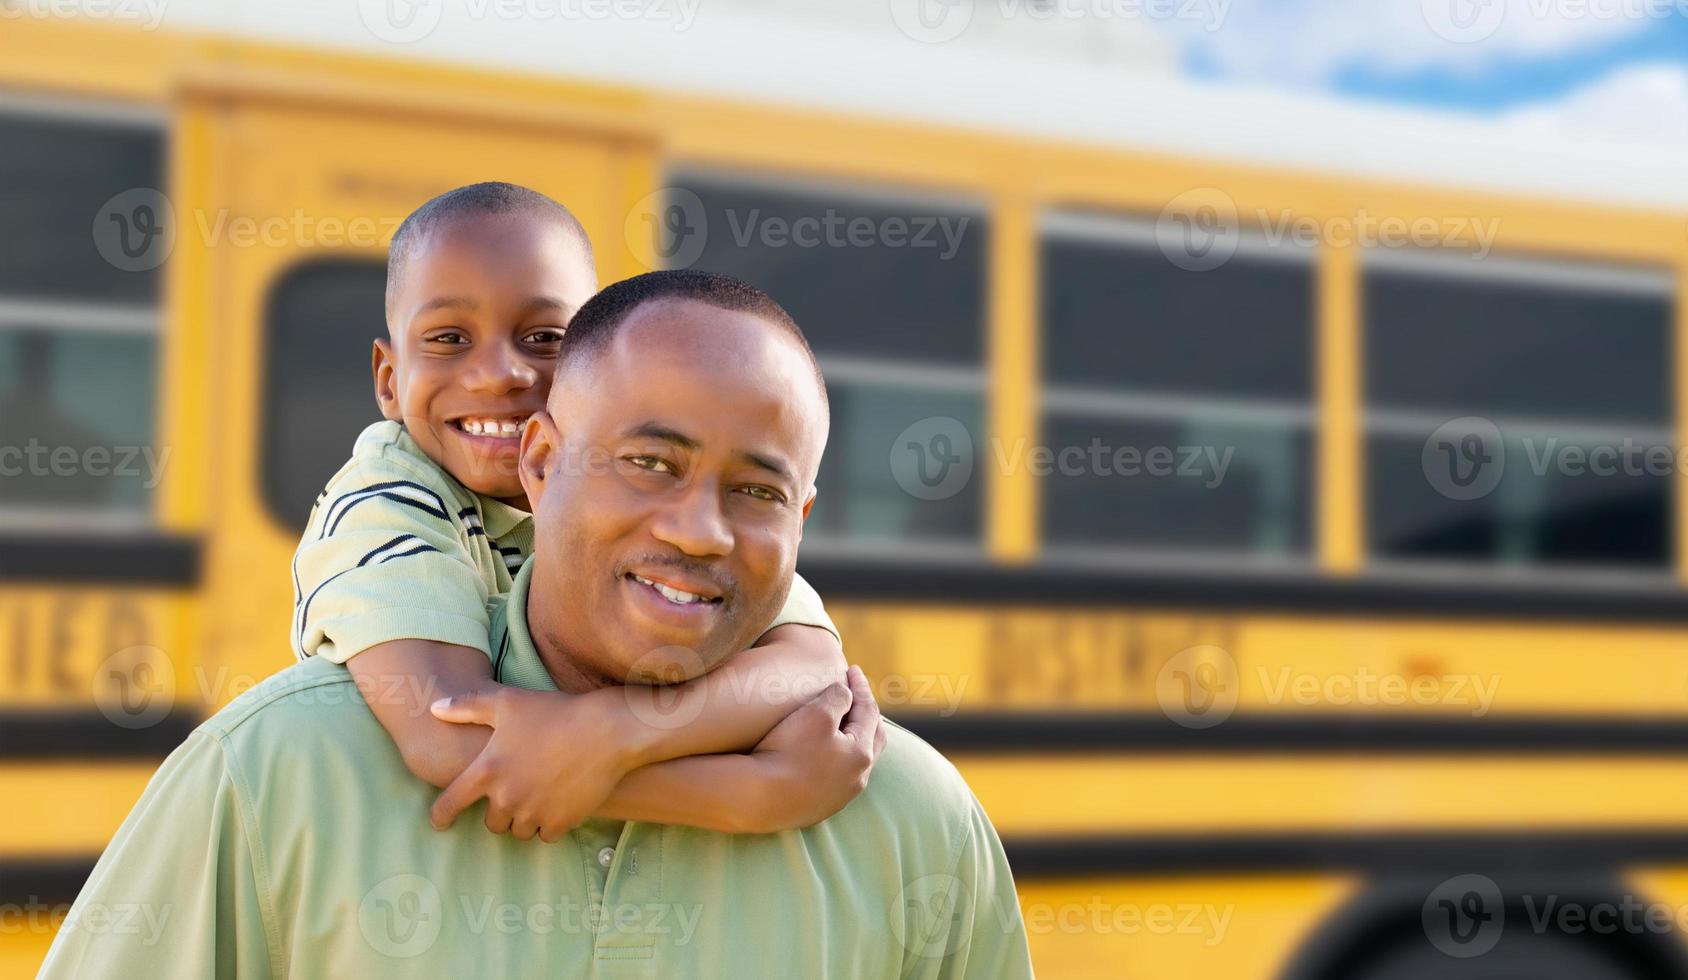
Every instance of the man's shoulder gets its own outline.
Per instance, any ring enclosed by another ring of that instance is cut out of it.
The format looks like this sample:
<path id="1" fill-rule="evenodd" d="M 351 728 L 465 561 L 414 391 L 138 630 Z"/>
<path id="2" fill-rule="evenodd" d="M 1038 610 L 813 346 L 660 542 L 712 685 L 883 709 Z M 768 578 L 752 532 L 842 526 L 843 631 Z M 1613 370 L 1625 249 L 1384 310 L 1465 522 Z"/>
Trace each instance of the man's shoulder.
<path id="1" fill-rule="evenodd" d="M 361 730 L 376 723 L 363 694 L 344 665 L 319 657 L 310 657 L 275 673 L 254 685 L 202 722 L 198 730 L 221 741 L 238 745 L 266 743 L 278 738 L 315 741 L 324 738 L 333 739 L 351 729 Z"/>
<path id="2" fill-rule="evenodd" d="M 858 799 L 865 809 L 884 815 L 902 830 L 926 830 L 950 840 L 965 832 L 977 804 L 972 792 L 952 763 L 925 741 L 888 719 L 885 723 L 887 738 L 885 748 L 870 774 L 869 785 Z"/>

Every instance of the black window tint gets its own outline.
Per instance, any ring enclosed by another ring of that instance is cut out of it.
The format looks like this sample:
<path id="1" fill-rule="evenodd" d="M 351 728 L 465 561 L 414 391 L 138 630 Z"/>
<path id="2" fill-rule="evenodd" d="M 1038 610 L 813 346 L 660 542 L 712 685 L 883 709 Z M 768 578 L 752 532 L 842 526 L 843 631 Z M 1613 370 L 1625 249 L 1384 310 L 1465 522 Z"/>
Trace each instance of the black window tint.
<path id="1" fill-rule="evenodd" d="M 1585 453 L 1601 445 L 1622 449 L 1621 440 L 1588 442 L 1549 436 L 1505 437 L 1501 455 L 1484 445 L 1485 465 L 1500 465 L 1500 478 L 1491 486 L 1470 481 L 1481 478 L 1470 461 L 1424 451 L 1431 432 L 1418 437 L 1403 434 L 1372 437 L 1368 450 L 1369 532 L 1373 552 L 1399 559 L 1438 560 L 1530 566 L 1558 564 L 1664 567 L 1671 561 L 1673 534 L 1670 466 L 1642 463 L 1630 467 L 1613 461 L 1609 473 L 1599 473 L 1563 451 L 1573 447 Z M 1426 467 L 1457 466 L 1474 495 L 1470 499 L 1442 473 L 1426 473 Z M 1674 460 L 1670 445 L 1632 440 L 1636 460 L 1649 450 Z"/>
<path id="2" fill-rule="evenodd" d="M 831 434 L 817 481 L 818 497 L 805 528 L 806 535 L 838 536 L 857 542 L 976 541 L 982 534 L 982 503 L 988 448 L 981 439 L 983 404 L 979 395 L 925 391 L 860 384 L 828 384 L 832 421 Z"/>
<path id="3" fill-rule="evenodd" d="M 1265 425 L 1236 419 L 1124 420 L 1055 416 L 1045 422 L 1045 438 L 1053 453 L 1039 460 L 1015 460 L 1042 476 L 1045 541 L 1051 546 L 1112 544 L 1133 547 L 1239 551 L 1258 555 L 1291 557 L 1308 551 L 1312 502 L 1310 438 L 1304 427 Z"/>
<path id="4" fill-rule="evenodd" d="M 1549 266 L 1537 278 L 1454 276 L 1425 269 L 1384 267 L 1367 269 L 1364 286 L 1366 335 L 1367 389 L 1372 407 L 1494 416 L 1599 419 L 1667 424 L 1671 416 L 1670 358 L 1673 305 L 1668 283 L 1658 292 L 1600 285 L 1570 277 L 1557 280 Z"/>
<path id="5" fill-rule="evenodd" d="M 262 483 L 269 508 L 284 523 L 303 528 L 317 495 L 348 457 L 359 431 L 380 417 L 373 395 L 369 364 L 372 340 L 384 333 L 385 263 L 371 260 L 328 260 L 298 265 L 282 276 L 270 292 L 265 319 L 265 377 Z"/>
<path id="6" fill-rule="evenodd" d="M 853 193 L 826 194 L 759 185 L 751 181 L 690 174 L 673 179 L 677 192 L 668 214 L 685 220 L 667 222 L 669 253 L 690 258 L 690 267 L 737 276 L 766 290 L 795 316 L 818 354 L 874 358 L 910 359 L 932 364 L 977 365 L 981 359 L 986 288 L 985 263 L 989 232 L 985 213 L 945 204 L 908 203 L 892 199 L 876 200 Z M 701 217 L 682 214 L 687 193 L 701 203 Z M 691 236 L 702 234 L 701 252 Z"/>
<path id="7" fill-rule="evenodd" d="M 152 335 L 23 328 L 0 329 L 0 449 L 0 505 L 128 512 L 144 518 L 149 495 L 163 478 L 170 461 L 167 447 L 154 446 L 156 344 Z"/>
<path id="8" fill-rule="evenodd" d="M 1045 370 L 1049 383 L 1236 398 L 1304 398 L 1310 387 L 1313 267 L 1309 261 L 1284 260 L 1256 250 L 1243 249 L 1216 269 L 1192 272 L 1172 264 L 1152 240 L 1113 240 L 1056 234 L 1045 237 L 1041 251 Z"/>
<path id="9" fill-rule="evenodd" d="M 85 303 L 156 303 L 161 290 L 158 267 L 164 256 L 151 250 L 155 235 L 162 235 L 169 217 L 158 191 L 164 187 L 164 136 L 155 128 L 0 113 L 0 228 L 0 295 L 41 299 L 62 299 Z M 131 248 L 137 261 L 125 261 L 119 252 L 101 253 L 105 249 Z"/>

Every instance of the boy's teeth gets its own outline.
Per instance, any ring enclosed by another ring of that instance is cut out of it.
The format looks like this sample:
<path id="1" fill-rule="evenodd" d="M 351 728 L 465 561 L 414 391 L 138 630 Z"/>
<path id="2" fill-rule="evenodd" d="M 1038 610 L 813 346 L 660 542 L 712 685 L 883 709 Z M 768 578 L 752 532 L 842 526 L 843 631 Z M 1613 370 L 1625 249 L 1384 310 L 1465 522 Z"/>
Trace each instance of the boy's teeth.
<path id="1" fill-rule="evenodd" d="M 634 578 L 641 583 L 654 588 L 666 598 L 678 604 L 688 604 L 704 600 L 702 596 L 676 589 L 660 583 L 635 575 Z"/>
<path id="2" fill-rule="evenodd" d="M 514 438 L 519 436 L 522 425 L 520 421 L 492 419 L 488 420 L 470 419 L 464 419 L 459 423 L 465 432 L 475 435 L 485 435 L 506 438 Z"/>

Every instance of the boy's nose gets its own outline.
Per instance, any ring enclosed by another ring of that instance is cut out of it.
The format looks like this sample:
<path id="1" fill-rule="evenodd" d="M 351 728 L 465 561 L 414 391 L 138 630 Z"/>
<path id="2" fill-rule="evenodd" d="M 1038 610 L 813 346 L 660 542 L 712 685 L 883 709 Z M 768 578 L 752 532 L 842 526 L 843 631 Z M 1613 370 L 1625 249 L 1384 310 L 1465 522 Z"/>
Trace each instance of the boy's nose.
<path id="1" fill-rule="evenodd" d="M 463 382 L 467 389 L 486 394 L 504 394 L 529 388 L 536 384 L 539 378 L 538 370 L 521 358 L 505 355 L 489 354 L 484 356 L 464 375 Z"/>

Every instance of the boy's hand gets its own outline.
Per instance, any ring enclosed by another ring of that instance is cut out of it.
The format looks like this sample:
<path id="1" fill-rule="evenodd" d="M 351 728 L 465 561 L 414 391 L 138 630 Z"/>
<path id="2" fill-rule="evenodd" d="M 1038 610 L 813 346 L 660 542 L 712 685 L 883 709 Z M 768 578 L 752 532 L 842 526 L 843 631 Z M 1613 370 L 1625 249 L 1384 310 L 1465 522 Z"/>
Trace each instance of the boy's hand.
<path id="1" fill-rule="evenodd" d="M 484 796 L 489 802 L 485 823 L 488 830 L 528 840 L 536 836 L 554 843 L 597 810 L 635 763 L 608 737 L 614 724 L 596 707 L 604 703 L 600 699 L 506 687 L 442 699 L 432 704 L 433 715 L 447 722 L 485 725 L 495 729 L 485 749 L 440 795 L 431 809 L 431 821 L 438 830 L 448 829 L 462 811 Z"/>
<path id="2" fill-rule="evenodd" d="M 750 832 L 774 832 L 811 826 L 837 813 L 866 787 L 871 769 L 884 747 L 886 735 L 877 703 L 860 667 L 850 667 L 844 684 L 832 684 L 781 722 L 754 748 L 751 758 L 764 776 L 758 805 L 752 808 Z"/>

